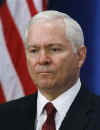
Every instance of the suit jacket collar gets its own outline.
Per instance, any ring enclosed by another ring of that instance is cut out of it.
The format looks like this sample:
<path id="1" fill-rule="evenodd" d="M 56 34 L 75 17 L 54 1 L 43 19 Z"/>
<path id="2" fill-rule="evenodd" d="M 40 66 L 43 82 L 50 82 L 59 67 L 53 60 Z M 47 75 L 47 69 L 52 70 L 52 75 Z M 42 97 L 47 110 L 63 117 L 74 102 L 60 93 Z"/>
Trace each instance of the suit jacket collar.
<path id="1" fill-rule="evenodd" d="M 61 125 L 60 130 L 67 130 L 65 129 L 74 130 L 79 130 L 88 129 L 88 128 L 89 127 L 93 127 L 92 126 L 94 122 L 93 123 L 95 117 L 94 113 L 96 106 L 95 108 L 95 104 L 93 96 L 84 86 L 82 86 L 77 96 L 71 106 L 64 120 Z M 25 105 L 28 103 L 27 107 L 24 107 L 24 104 L 23 107 L 26 108 L 24 112 L 28 114 L 27 115 L 25 114 L 27 117 L 24 117 L 29 119 L 30 127 L 31 125 L 30 129 L 31 130 L 33 130 L 35 127 L 35 122 L 37 110 L 37 93 L 33 94 L 35 95 L 28 96 L 27 100 L 26 101 L 27 103 Z M 34 125 L 32 126 L 31 126 L 32 123 Z M 91 124 L 91 125 L 88 124 L 92 123 Z M 92 129 L 90 128 L 89 129 Z"/>
<path id="2" fill-rule="evenodd" d="M 90 92 L 89 94 L 89 91 L 83 86 L 82 86 L 79 93 L 78 94 L 76 98 L 70 108 L 60 128 L 60 130 L 67 130 L 65 129 L 74 130 L 83 130 L 85 128 L 87 130 L 88 130 L 88 126 L 89 127 L 92 127 L 90 128 L 89 129 L 91 129 L 93 126 L 94 125 L 93 122 L 95 117 L 94 112 L 96 107 L 95 106 L 93 99 L 93 94 L 92 96 Z M 90 124 L 91 122 L 91 126 Z"/>

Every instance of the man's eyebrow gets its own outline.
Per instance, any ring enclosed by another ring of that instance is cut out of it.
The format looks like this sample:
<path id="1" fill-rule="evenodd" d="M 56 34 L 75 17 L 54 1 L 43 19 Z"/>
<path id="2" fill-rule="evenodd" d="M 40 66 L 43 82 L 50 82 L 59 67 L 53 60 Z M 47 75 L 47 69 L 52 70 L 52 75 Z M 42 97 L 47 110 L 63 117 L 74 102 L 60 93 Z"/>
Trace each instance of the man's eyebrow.
<path id="1" fill-rule="evenodd" d="M 27 49 L 32 48 L 39 48 L 39 46 L 37 45 L 27 45 L 26 49 L 27 47 Z"/>
<path id="2" fill-rule="evenodd" d="M 44 46 L 46 47 L 64 47 L 64 45 L 60 43 L 50 43 L 46 45 Z M 36 44 L 32 45 L 34 44 L 30 45 L 27 45 L 26 49 L 27 47 L 27 49 L 32 48 L 40 48 L 40 46 Z"/>
<path id="3" fill-rule="evenodd" d="M 62 47 L 66 46 L 60 43 L 51 43 L 53 44 L 49 44 L 46 46 L 51 47 Z"/>

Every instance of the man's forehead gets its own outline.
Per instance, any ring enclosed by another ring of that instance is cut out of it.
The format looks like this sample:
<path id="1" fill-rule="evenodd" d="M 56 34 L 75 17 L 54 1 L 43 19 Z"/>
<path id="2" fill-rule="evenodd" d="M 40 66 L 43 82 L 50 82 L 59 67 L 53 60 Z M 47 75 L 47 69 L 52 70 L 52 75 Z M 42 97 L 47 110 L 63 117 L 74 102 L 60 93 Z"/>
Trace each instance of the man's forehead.
<path id="1" fill-rule="evenodd" d="M 64 46 L 64 44 L 59 42 L 54 43 L 56 42 L 52 43 L 42 44 L 32 43 L 28 43 L 28 47 L 39 47 L 43 45 L 43 46 L 48 47 L 52 47 L 56 46 L 59 47 Z"/>
<path id="2" fill-rule="evenodd" d="M 34 30 L 34 27 L 38 26 L 36 27 L 40 26 L 39 27 L 47 26 L 48 28 L 52 27 L 63 28 L 64 30 L 65 24 L 63 19 L 53 19 L 49 20 L 42 19 L 38 20 L 38 21 L 34 23 L 29 26 L 29 30 L 33 28 Z"/>
<path id="3" fill-rule="evenodd" d="M 41 23 L 37 24 L 39 23 L 35 24 L 31 25 L 31 26 L 28 33 L 27 40 L 31 41 L 35 40 L 33 41 L 40 42 L 41 40 L 44 41 L 42 40 L 46 41 L 49 40 L 50 41 L 52 40 L 57 41 L 55 40 L 59 41 L 60 40 L 61 42 L 62 39 L 66 39 L 66 35 L 64 27 L 63 28 L 55 23 L 55 24 L 48 23 L 44 24 L 39 24 Z"/>
<path id="4" fill-rule="evenodd" d="M 42 45 L 45 46 L 43 45 L 48 46 L 52 46 L 56 45 L 58 46 L 63 44 L 64 43 L 68 44 L 66 43 L 69 42 L 69 41 L 66 36 L 65 32 L 64 23 L 63 25 L 62 21 L 58 21 L 61 23 L 56 23 L 56 21 L 50 21 L 52 22 L 47 22 L 42 24 L 42 22 L 33 24 L 30 26 L 30 28 L 27 39 L 27 45 L 32 45 L 39 46 L 37 45 L 42 46 Z"/>

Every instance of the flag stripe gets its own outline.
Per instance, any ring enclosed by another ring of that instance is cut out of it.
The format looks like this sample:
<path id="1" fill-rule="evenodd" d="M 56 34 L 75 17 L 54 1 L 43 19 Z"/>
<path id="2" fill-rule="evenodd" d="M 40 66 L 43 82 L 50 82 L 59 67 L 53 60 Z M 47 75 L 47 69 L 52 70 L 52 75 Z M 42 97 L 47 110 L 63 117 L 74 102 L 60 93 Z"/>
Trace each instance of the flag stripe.
<path id="1" fill-rule="evenodd" d="M 26 65 L 25 55 L 23 42 L 20 36 L 16 26 L 14 23 L 13 19 L 10 13 L 6 3 L 2 5 L 2 8 L 0 8 L 0 12 L 4 12 L 2 13 L 4 14 L 0 13 L 1 19 L 2 17 L 2 22 L 4 34 L 6 40 L 6 44 L 10 55 L 13 63 L 15 67 L 16 71 L 17 72 L 22 84 L 25 94 L 26 95 L 27 95 L 34 92 L 35 90 L 36 92 L 36 90 L 35 86 L 34 86 L 32 81 L 29 76 Z M 18 62 L 20 59 L 20 63 Z M 28 81 L 28 85 L 27 87 L 27 83 Z"/>
<path id="2" fill-rule="evenodd" d="M 43 5 L 43 0 L 20 0 L 22 1 L 14 0 L 15 1 L 9 0 L 1 0 L 3 1 L 2 5 L 0 1 L 0 62 L 1 60 L 0 64 L 0 97 L 1 95 L 0 100 L 1 103 L 15 99 L 27 95 L 34 93 L 37 90 L 30 77 L 27 69 L 25 56 L 24 43 L 24 31 L 28 23 L 32 16 L 41 11 L 42 11 L 45 5 L 44 3 Z"/>
<path id="3" fill-rule="evenodd" d="M 17 0 L 11 1 L 13 0 L 7 0 L 7 4 L 11 15 L 13 19 L 15 24 L 16 24 L 17 29 L 23 41 L 25 40 L 24 35 L 26 26 L 27 26 L 29 19 L 30 21 L 31 15 L 31 14 L 28 7 L 26 0 Z"/>
<path id="4" fill-rule="evenodd" d="M 32 16 L 38 13 L 38 12 L 33 1 L 31 0 L 26 0 L 26 1 L 28 5 L 29 11 L 30 9 L 31 16 Z"/>
<path id="5" fill-rule="evenodd" d="M 46 8 L 47 2 L 46 0 L 43 0 L 42 4 L 43 10 L 44 10 L 48 9 Z"/>
<path id="6" fill-rule="evenodd" d="M 0 41 L 0 61 L 3 61 L 1 62 L 0 63 L 0 78 L 2 86 L 2 89 L 5 96 L 6 101 L 10 101 L 10 100 L 18 98 L 24 96 L 24 91 L 23 93 L 22 85 L 17 74 L 15 69 L 12 63 L 11 59 L 9 55 L 8 49 L 7 49 L 5 40 L 3 34 L 2 29 L 3 31 L 1 21 L 0 19 L 0 38 L 1 36 Z"/>
<path id="7" fill-rule="evenodd" d="M 0 103 L 4 103 L 6 101 L 2 88 L 1 81 L 0 83 Z"/>

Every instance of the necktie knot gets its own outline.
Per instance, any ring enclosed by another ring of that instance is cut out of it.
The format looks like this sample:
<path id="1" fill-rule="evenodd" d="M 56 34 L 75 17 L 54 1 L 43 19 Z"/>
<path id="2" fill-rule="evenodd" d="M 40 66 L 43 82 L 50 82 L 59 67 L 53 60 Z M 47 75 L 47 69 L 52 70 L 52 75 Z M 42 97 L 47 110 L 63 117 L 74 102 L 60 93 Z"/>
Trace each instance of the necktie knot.
<path id="1" fill-rule="evenodd" d="M 49 102 L 48 102 L 45 107 L 46 113 L 47 111 L 47 116 L 55 116 L 56 112 L 56 110 L 53 104 Z"/>

